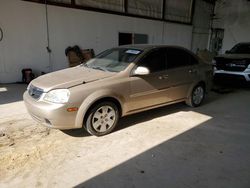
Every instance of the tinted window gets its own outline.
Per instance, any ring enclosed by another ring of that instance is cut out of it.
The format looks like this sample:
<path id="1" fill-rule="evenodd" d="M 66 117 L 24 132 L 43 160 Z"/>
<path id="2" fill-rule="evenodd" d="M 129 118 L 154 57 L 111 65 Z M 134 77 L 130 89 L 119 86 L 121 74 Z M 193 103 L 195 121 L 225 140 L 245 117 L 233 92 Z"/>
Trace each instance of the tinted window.
<path id="1" fill-rule="evenodd" d="M 189 58 L 189 64 L 194 65 L 194 64 L 198 64 L 198 60 L 193 56 L 194 55 L 188 54 Z"/>
<path id="2" fill-rule="evenodd" d="M 243 54 L 250 54 L 250 44 L 237 44 L 237 45 L 233 47 L 230 51 L 230 53 Z"/>
<path id="3" fill-rule="evenodd" d="M 142 66 L 147 67 L 150 71 L 151 72 L 156 72 L 161 71 L 166 69 L 165 52 L 163 49 L 158 49 L 160 50 L 157 50 L 150 52 L 142 59 L 140 66 Z"/>
<path id="4" fill-rule="evenodd" d="M 178 67 L 191 65 L 196 64 L 198 63 L 195 57 L 192 56 L 192 55 L 185 51 L 181 49 L 170 48 L 168 49 L 167 50 L 167 68 L 173 68 Z"/>

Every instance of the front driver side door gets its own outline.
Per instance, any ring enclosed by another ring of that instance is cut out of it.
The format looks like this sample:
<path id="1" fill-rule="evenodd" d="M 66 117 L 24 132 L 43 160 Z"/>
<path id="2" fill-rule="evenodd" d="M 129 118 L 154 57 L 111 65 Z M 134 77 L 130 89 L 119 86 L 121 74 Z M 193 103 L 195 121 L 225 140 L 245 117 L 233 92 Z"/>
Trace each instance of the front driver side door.
<path id="1" fill-rule="evenodd" d="M 168 88 L 168 76 L 166 72 L 166 56 L 165 49 L 156 49 L 149 52 L 142 59 L 137 66 L 141 66 L 146 67 L 150 70 L 150 74 L 141 76 L 136 75 L 131 77 L 130 86 L 130 98 L 128 106 L 130 111 L 139 110 L 144 108 L 151 107 L 168 102 L 170 98 L 166 95 L 166 91 Z"/>

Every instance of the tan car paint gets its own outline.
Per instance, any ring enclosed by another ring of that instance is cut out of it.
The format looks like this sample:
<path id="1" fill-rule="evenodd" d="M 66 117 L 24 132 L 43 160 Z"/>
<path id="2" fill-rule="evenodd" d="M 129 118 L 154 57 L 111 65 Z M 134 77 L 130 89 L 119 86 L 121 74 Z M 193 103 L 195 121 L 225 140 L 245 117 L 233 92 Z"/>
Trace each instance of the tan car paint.
<path id="1" fill-rule="evenodd" d="M 210 80 L 211 78 L 205 76 L 205 71 L 211 72 L 212 77 L 212 68 L 202 62 L 198 65 L 177 68 L 142 76 L 133 75 L 137 60 L 155 46 L 153 46 L 147 49 L 132 63 L 123 71 L 118 73 L 105 72 L 100 70 L 95 70 L 80 66 L 59 71 L 42 76 L 34 80 L 31 84 L 42 89 L 46 92 L 54 89 L 63 88 L 68 88 L 70 91 L 70 95 L 69 102 L 65 104 L 56 104 L 33 99 L 26 91 L 24 94 L 24 100 L 27 108 L 32 117 L 44 124 L 53 128 L 68 129 L 78 128 L 82 127 L 84 118 L 89 108 L 96 102 L 105 98 L 111 98 L 117 101 L 121 109 L 121 116 L 123 116 L 169 104 L 187 100 L 193 88 L 198 82 L 203 81 L 209 85 Z M 67 112 L 67 108 L 71 108 L 76 106 L 79 110 L 76 112 Z M 48 125 L 43 119 L 46 118 L 51 121 L 52 125 Z"/>
<path id="2" fill-rule="evenodd" d="M 103 79 L 103 78 L 112 76 L 115 73 L 100 71 L 88 68 L 83 68 L 79 66 L 71 68 L 65 69 L 58 71 L 52 73 L 54 74 L 47 74 L 43 75 L 32 81 L 32 84 L 36 86 L 37 85 L 42 88 L 46 92 L 51 90 L 55 88 L 69 88 L 74 86 L 77 85 L 94 81 L 98 79 Z"/>

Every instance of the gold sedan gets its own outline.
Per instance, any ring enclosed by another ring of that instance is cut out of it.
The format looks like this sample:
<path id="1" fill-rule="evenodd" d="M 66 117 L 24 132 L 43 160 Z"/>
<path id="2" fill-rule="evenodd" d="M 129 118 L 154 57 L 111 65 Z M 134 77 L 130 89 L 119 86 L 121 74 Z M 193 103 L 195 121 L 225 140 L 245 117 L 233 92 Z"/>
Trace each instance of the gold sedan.
<path id="1" fill-rule="evenodd" d="M 188 50 L 181 47 L 171 46 L 149 45 L 132 45 L 130 46 L 123 46 L 107 50 L 86 63 L 79 66 L 58 71 L 41 76 L 31 82 L 24 94 L 24 101 L 28 111 L 35 120 L 51 128 L 66 129 L 71 129 L 84 127 L 91 135 L 101 136 L 110 133 L 116 126 L 120 117 L 170 104 L 184 101 L 189 105 L 193 107 L 199 106 L 202 102 L 206 93 L 210 88 L 212 76 L 212 66 L 205 63 L 194 54 Z"/>

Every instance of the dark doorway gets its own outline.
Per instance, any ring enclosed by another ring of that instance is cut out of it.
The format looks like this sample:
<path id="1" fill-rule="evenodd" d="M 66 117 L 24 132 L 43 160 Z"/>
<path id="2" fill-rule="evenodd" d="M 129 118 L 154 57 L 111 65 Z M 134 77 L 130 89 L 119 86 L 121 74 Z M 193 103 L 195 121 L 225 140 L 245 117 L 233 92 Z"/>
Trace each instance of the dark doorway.
<path id="1" fill-rule="evenodd" d="M 119 46 L 122 45 L 132 44 L 132 33 L 119 33 Z"/>

